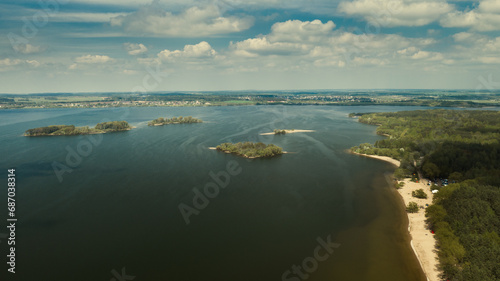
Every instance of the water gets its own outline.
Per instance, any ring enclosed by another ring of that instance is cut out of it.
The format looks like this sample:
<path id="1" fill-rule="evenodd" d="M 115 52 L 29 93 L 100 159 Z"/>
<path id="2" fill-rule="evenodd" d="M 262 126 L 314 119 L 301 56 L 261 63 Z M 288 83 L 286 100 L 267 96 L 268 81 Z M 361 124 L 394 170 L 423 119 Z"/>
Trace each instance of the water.
<path id="1" fill-rule="evenodd" d="M 387 163 L 346 153 L 347 148 L 365 142 L 373 143 L 383 137 L 374 134 L 375 127 L 359 123 L 346 115 L 351 112 L 395 111 L 421 109 L 413 107 L 250 106 L 244 107 L 6 110 L 0 111 L 0 165 L 2 182 L 6 183 L 7 168 L 16 168 L 17 185 L 16 272 L 14 280 L 111 280 L 124 269 L 127 276 L 135 276 L 134 280 L 220 281 L 271 280 L 426 280 L 410 247 L 406 218 L 401 200 L 385 178 L 394 169 Z M 59 124 L 90 125 L 109 120 L 125 120 L 137 128 L 131 131 L 92 136 L 26 138 L 21 135 L 25 130 L 36 127 Z M 245 159 L 207 149 L 221 142 L 258 141 L 276 144 L 291 153 L 272 159 Z M 178 208 L 180 203 L 193 207 L 194 188 L 201 190 L 207 185 L 217 184 L 210 173 L 226 173 L 228 162 L 240 169 L 241 173 L 229 177 L 229 183 L 186 223 Z M 201 124 L 148 127 L 147 121 L 160 117 L 181 116 L 197 117 L 207 121 Z M 313 133 L 300 133 L 281 136 L 258 136 L 275 128 L 317 130 Z M 326 260 L 312 261 L 320 240 L 341 244 L 330 253 L 322 249 L 318 252 Z M 302 266 L 304 260 L 310 272 L 292 273 L 294 265 Z M 3 238 L 0 248 L 3 258 L 7 252 L 7 243 Z M 6 202 L 6 188 L 2 188 L 0 202 Z M 60 169 L 60 180 L 54 171 L 54 164 Z M 5 267 L 0 276 L 8 274 Z"/>

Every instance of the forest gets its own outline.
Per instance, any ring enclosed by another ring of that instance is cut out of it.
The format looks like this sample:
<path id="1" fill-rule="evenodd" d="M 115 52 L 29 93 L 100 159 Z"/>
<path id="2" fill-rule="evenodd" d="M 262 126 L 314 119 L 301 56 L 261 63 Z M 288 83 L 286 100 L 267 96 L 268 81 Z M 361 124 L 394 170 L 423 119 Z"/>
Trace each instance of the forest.
<path id="1" fill-rule="evenodd" d="M 389 113 L 350 114 L 359 118 L 359 122 L 378 126 L 377 133 L 389 138 L 377 141 L 374 145 L 366 143 L 350 148 L 352 152 L 388 156 L 401 161 L 401 165 L 395 172 L 395 178 L 414 177 L 420 175 L 435 181 L 441 186 L 441 179 L 447 179 L 452 184 L 438 187 L 439 191 L 433 198 L 433 205 L 426 209 L 426 216 L 430 229 L 434 231 L 436 236 L 442 278 L 448 280 L 458 280 L 487 281 L 500 280 L 500 115 L 499 111 L 459 110 L 445 110 L 440 109 Z"/>
<path id="2" fill-rule="evenodd" d="M 131 128 L 127 121 L 113 121 L 111 122 L 107 122 L 99 123 L 93 128 L 86 126 L 80 127 L 76 127 L 73 125 L 55 125 L 44 127 L 35 128 L 26 130 L 24 136 L 72 136 L 77 135 L 98 134 L 110 132 L 114 132 L 128 130 L 132 129 Z"/>
<path id="3" fill-rule="evenodd" d="M 277 156 L 283 154 L 282 148 L 277 146 L 273 144 L 269 144 L 267 145 L 261 142 L 257 143 L 247 142 L 240 142 L 235 144 L 231 143 L 224 143 L 217 146 L 216 149 L 220 151 L 231 153 L 244 157 L 248 158 L 271 157 Z"/>
<path id="4" fill-rule="evenodd" d="M 200 119 L 194 118 L 190 116 L 185 117 L 179 116 L 181 117 L 165 118 L 158 118 L 149 122 L 148 121 L 148 126 L 158 126 L 172 124 L 185 124 L 200 123 L 204 122 Z"/>

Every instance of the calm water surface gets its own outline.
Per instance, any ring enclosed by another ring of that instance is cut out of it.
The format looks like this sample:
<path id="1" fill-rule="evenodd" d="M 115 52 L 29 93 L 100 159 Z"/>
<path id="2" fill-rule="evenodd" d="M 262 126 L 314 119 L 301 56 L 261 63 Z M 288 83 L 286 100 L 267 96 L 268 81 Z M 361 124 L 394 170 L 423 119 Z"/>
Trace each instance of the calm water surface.
<path id="1" fill-rule="evenodd" d="M 402 203 L 386 178 L 394 169 L 386 163 L 345 153 L 346 148 L 365 142 L 375 142 L 383 137 L 375 135 L 375 127 L 362 124 L 346 116 L 351 112 L 397 111 L 420 108 L 394 107 L 249 106 L 245 107 L 78 109 L 0 110 L 0 167 L 2 182 L 6 182 L 6 168 L 17 168 L 17 259 L 15 280 L 108 281 L 114 277 L 112 271 L 125 272 L 136 280 L 208 281 L 327 280 L 426 280 L 409 246 L 406 217 L 402 210 Z M 57 124 L 90 125 L 109 120 L 125 120 L 137 128 L 131 131 L 94 136 L 28 138 L 21 136 L 26 129 Z M 245 159 L 207 149 L 221 142 L 258 141 L 276 144 L 291 153 L 272 159 Z M 242 169 L 238 175 L 230 176 L 228 185 L 197 214 L 191 215 L 188 226 L 179 210 L 179 204 L 193 205 L 194 189 L 202 190 L 208 184 L 216 182 L 209 174 L 227 171 L 228 162 Z M 148 127 L 147 121 L 160 117 L 181 116 L 197 117 L 207 121 L 201 124 Z M 316 262 L 311 258 L 319 244 L 318 239 L 330 240 L 341 245 L 330 254 L 323 250 L 319 252 L 327 260 Z M 281 136 L 258 136 L 275 128 L 317 130 L 313 133 L 300 133 Z M 293 273 L 293 265 L 302 266 L 305 260 L 310 272 Z M 54 171 L 54 163 L 60 168 L 64 165 L 71 169 L 60 173 L 61 182 Z M 2 239 L 0 250 L 4 259 L 8 244 Z M 6 188 L 2 188 L 0 202 L 6 202 Z M 6 275 L 6 263 L 0 276 Z M 287 269 L 292 272 L 282 279 Z"/>

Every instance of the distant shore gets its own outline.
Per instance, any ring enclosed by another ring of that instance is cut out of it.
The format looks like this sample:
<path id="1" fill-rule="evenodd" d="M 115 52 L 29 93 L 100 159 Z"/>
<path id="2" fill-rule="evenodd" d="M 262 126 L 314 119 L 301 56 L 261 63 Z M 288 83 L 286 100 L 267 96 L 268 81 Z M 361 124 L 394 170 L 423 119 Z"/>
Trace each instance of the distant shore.
<path id="1" fill-rule="evenodd" d="M 286 134 L 296 133 L 305 132 L 315 132 L 315 130 L 283 130 L 287 133 Z M 273 132 L 268 132 L 270 133 L 263 133 L 259 135 L 274 135 L 277 133 Z"/>
<path id="2" fill-rule="evenodd" d="M 438 258 L 436 248 L 436 240 L 434 236 L 427 227 L 425 215 L 425 209 L 419 209 L 419 213 L 407 213 L 409 224 L 408 228 L 411 238 L 411 246 L 426 276 L 428 281 L 440 281 L 439 272 L 437 268 L 438 262 Z M 403 201 L 405 206 L 407 206 L 409 202 L 415 202 L 420 206 L 432 205 L 432 201 L 433 195 L 427 185 L 421 181 L 419 183 L 413 182 L 408 178 L 403 180 L 404 184 L 402 188 L 397 190 Z M 384 156 L 361 154 L 349 151 L 350 153 L 366 157 L 382 160 L 399 167 L 400 161 Z M 423 189 L 429 198 L 425 199 L 420 199 L 412 196 L 412 191 L 417 190 L 418 189 Z"/>

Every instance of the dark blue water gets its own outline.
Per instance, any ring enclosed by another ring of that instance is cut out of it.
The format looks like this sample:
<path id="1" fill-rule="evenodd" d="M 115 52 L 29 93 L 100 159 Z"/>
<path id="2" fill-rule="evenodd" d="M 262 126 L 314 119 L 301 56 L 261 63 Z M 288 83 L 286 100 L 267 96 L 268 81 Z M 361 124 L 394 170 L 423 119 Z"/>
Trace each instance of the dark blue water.
<path id="1" fill-rule="evenodd" d="M 7 110 L 0 111 L 0 171 L 2 182 L 6 183 L 7 168 L 16 168 L 17 191 L 16 270 L 15 280 L 111 280 L 124 272 L 132 280 L 189 280 L 196 281 L 219 280 L 426 280 L 409 246 L 406 218 L 400 200 L 385 176 L 394 169 L 387 163 L 348 154 L 344 150 L 361 143 L 372 142 L 382 138 L 374 134 L 375 127 L 362 124 L 346 116 L 351 112 L 398 111 L 419 108 L 413 107 L 250 106 L 234 107 Z M 59 124 L 90 125 L 109 120 L 125 120 L 135 127 L 132 131 L 90 136 L 28 138 L 21 136 L 26 129 Z M 289 153 L 273 159 L 245 159 L 207 149 L 221 142 L 258 141 L 277 144 Z M 201 118 L 206 123 L 149 127 L 146 122 L 159 117 L 182 116 Z M 259 136 L 276 128 L 317 130 L 312 133 L 300 133 L 281 136 Z M 193 203 L 194 189 L 203 191 L 206 185 L 212 190 L 211 198 L 202 198 Z M 315 256 L 315 250 L 329 240 L 337 245 L 334 249 L 319 248 L 320 261 Z M 0 235 L 0 251 L 6 262 L 7 243 Z M 0 202 L 7 202 L 7 184 L 0 193 Z M 192 210 L 189 216 L 182 216 L 179 206 Z M 6 225 L 7 205 L 3 203 L 3 220 L 2 225 Z M 7 267 L 5 262 L 0 276 L 7 276 Z"/>

